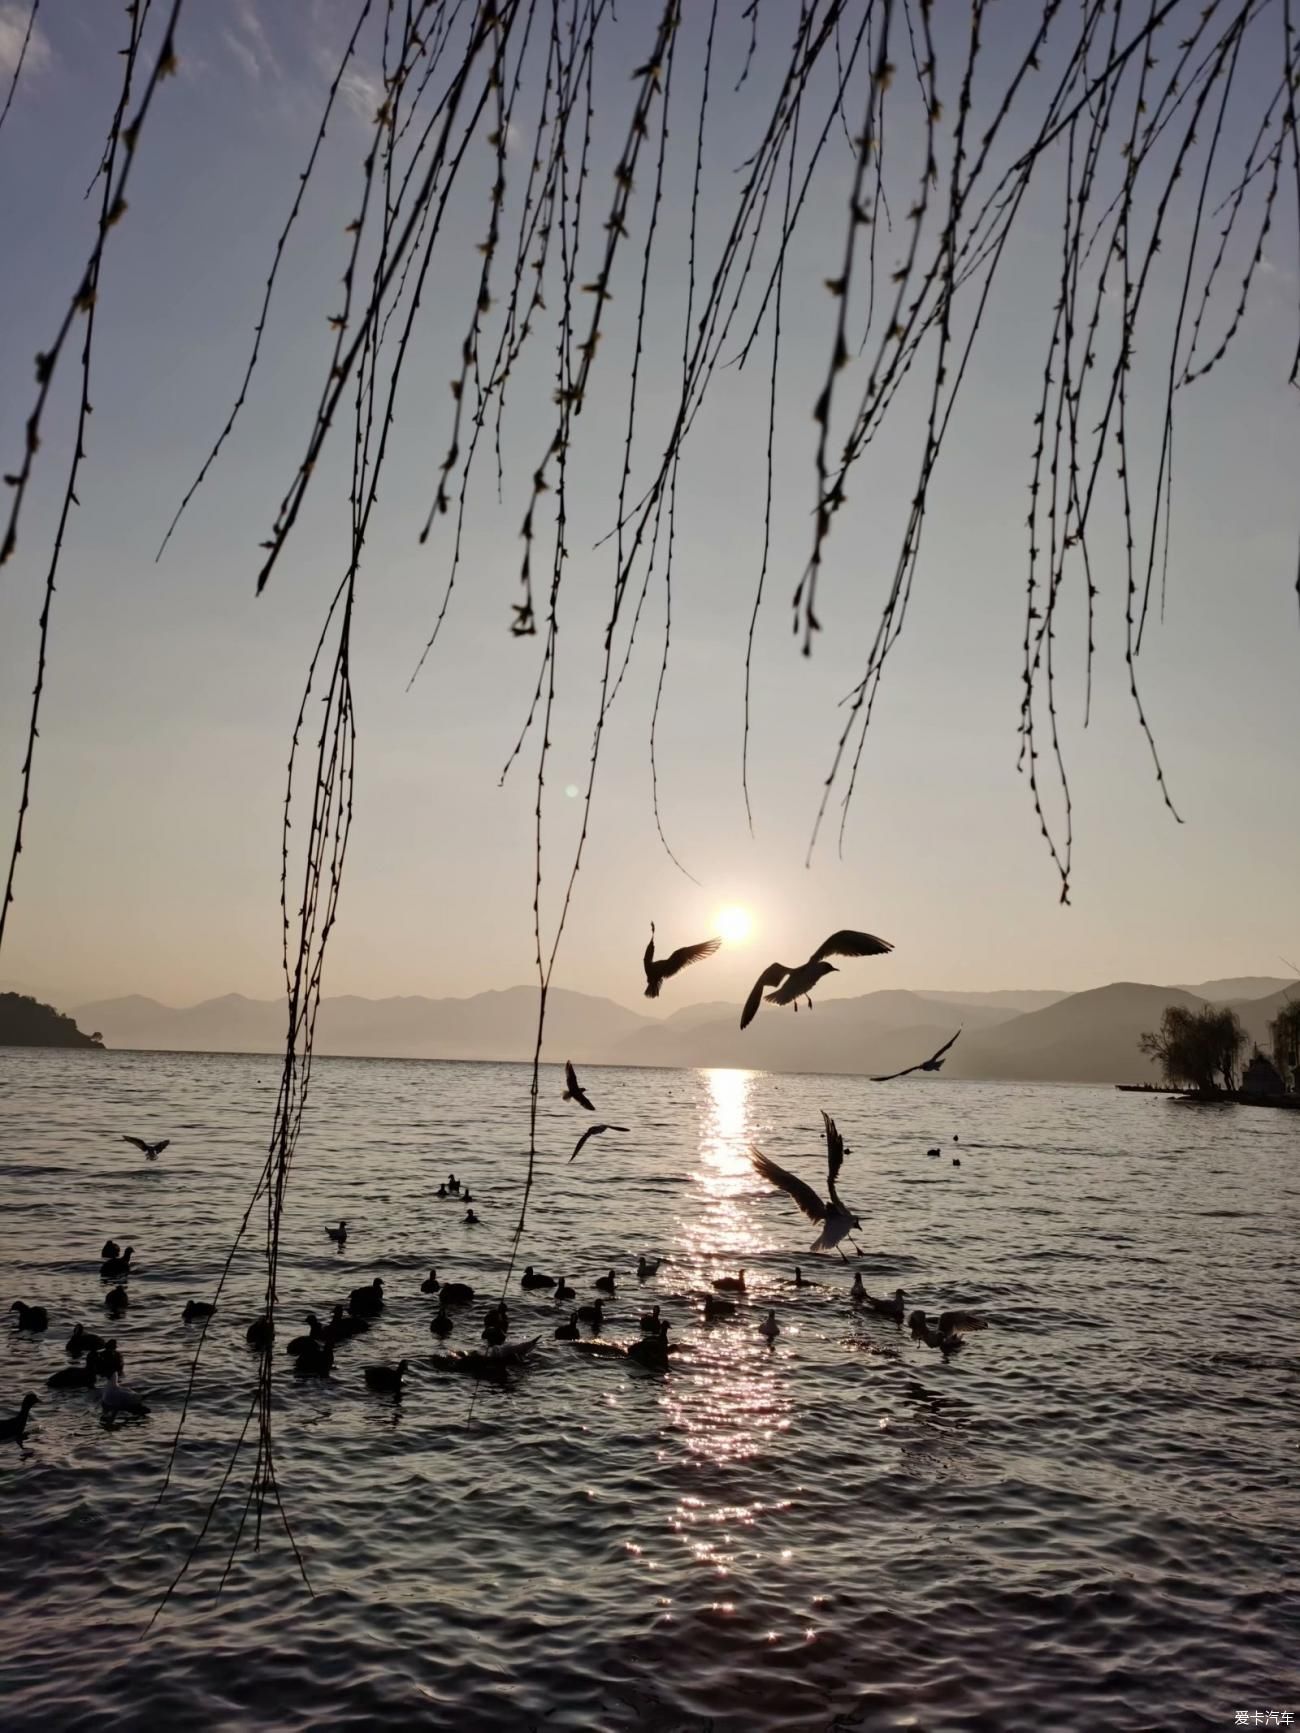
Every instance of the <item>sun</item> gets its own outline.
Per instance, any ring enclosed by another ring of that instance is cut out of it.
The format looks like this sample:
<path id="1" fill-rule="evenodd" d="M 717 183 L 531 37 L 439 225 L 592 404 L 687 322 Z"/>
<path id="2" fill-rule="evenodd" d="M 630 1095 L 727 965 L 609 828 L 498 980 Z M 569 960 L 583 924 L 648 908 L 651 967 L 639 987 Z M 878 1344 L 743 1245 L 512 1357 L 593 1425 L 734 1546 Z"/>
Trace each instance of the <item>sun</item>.
<path id="1" fill-rule="evenodd" d="M 737 906 L 728 906 L 720 911 L 716 918 L 715 929 L 728 945 L 744 944 L 751 935 L 753 923 L 749 911 Z"/>

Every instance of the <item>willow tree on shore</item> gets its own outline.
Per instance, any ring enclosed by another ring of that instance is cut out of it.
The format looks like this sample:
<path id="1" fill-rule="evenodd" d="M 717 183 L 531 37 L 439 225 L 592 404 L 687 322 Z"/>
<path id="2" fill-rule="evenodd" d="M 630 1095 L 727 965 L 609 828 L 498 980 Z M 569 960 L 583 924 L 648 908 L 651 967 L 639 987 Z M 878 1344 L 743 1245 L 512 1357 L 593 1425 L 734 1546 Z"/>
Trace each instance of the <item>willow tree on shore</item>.
<path id="1" fill-rule="evenodd" d="M 379 95 L 347 206 L 336 211 L 341 292 L 323 331 L 319 378 L 251 573 L 259 592 L 275 579 L 310 490 L 340 486 L 346 551 L 323 587 L 320 628 L 289 745 L 280 858 L 286 1048 L 266 1160 L 244 1224 L 263 1206 L 267 1313 L 275 1313 L 282 1213 L 309 1089 L 314 1033 L 352 824 L 355 738 L 351 649 L 382 476 L 413 410 L 420 448 L 435 446 L 426 510 L 410 531 L 440 553 L 443 591 L 424 655 L 444 632 L 474 521 L 470 481 L 485 465 L 520 529 L 519 569 L 501 609 L 502 691 L 518 691 L 524 720 L 507 768 L 531 749 L 537 1020 L 521 1232 L 536 1164 L 539 1065 L 549 989 L 592 821 L 605 726 L 631 658 L 645 653 L 644 601 L 654 589 L 665 603 L 648 745 L 655 818 L 663 844 L 655 739 L 671 645 L 673 587 L 708 585 L 708 560 L 684 561 L 677 483 L 705 404 L 745 367 L 762 370 L 766 401 L 752 450 L 763 535 L 755 549 L 752 600 L 734 635 L 745 684 L 735 766 L 747 803 L 754 624 L 772 596 L 774 499 L 792 499 L 809 527 L 799 567 L 785 575 L 794 650 L 811 656 L 825 624 L 861 593 L 873 624 L 813 792 L 810 851 L 837 802 L 841 843 L 878 698 L 922 576 L 923 531 L 942 489 L 944 444 L 1016 237 L 1033 230 L 1048 266 L 1040 326 L 1017 349 L 1027 442 L 1020 675 L 1010 707 L 1026 787 L 1060 900 L 1070 898 L 1075 829 L 1058 681 L 1070 645 L 1088 719 L 1099 622 L 1109 608 L 1138 736 L 1162 804 L 1177 817 L 1141 692 L 1137 660 L 1170 581 L 1176 416 L 1235 348 L 1275 227 L 1300 209 L 1300 0 L 1061 0 L 937 9 L 927 0 L 748 0 L 737 64 L 722 63 L 729 18 L 720 0 L 357 0 L 305 165 L 285 165 L 286 208 L 235 400 L 162 539 L 183 533 L 185 507 L 214 472 L 270 346 L 268 312 L 345 78 L 377 67 Z M 31 703 L 0 922 L 2 947 L 32 805 L 57 582 L 84 457 L 101 283 L 140 218 L 128 199 L 196 11 L 186 0 L 130 0 L 120 51 L 104 63 L 108 137 L 94 180 L 88 248 L 40 349 L 20 447 L 5 464 L 0 564 L 24 550 L 34 476 L 56 481 L 55 529 L 45 547 Z M 583 651 L 600 670 L 577 846 L 553 865 L 546 780 L 580 476 L 613 432 L 622 474 L 604 505 L 608 579 L 603 625 Z M 912 453 L 896 526 L 870 524 L 884 585 L 873 593 L 854 551 L 855 494 L 888 426 L 891 447 Z M 278 1496 L 272 1437 L 272 1358 L 268 1342 L 244 1430 L 256 1438 L 255 1464 L 234 1543 Z M 415 339 L 474 248 L 473 281 L 443 370 L 407 380 Z M 805 243 L 811 187 L 827 188 L 840 217 L 815 296 L 793 293 L 787 271 Z M 647 333 L 666 317 L 657 274 L 686 260 L 684 307 L 672 302 L 674 368 L 647 380 Z M 530 368 L 544 384 L 546 435 L 522 455 L 503 434 Z M 752 91 L 753 135 L 723 144 L 710 129 L 723 89 Z M 807 430 L 806 467 L 797 474 L 775 464 L 775 427 L 792 419 Z M 824 356 L 814 378 L 781 365 L 796 326 Z M 1226 1076 L 1227 1031 L 1189 1077 Z M 543 921 L 543 873 L 558 877 L 558 913 Z M 1158 411 L 1150 430 L 1133 401 L 1140 379 Z M 1300 346 L 1278 356 L 1278 375 L 1296 382 Z M 598 381 L 617 406 L 583 416 Z M 663 197 L 674 164 L 690 196 Z M 1161 1063 L 1184 1064 L 1163 1027 Z M 47 414 L 66 385 L 69 415 Z"/>
<path id="2" fill-rule="evenodd" d="M 1238 1066 L 1247 1037 L 1235 1012 L 1227 1007 L 1208 1006 L 1200 1010 L 1172 1004 L 1165 1009 L 1158 1032 L 1144 1032 L 1140 1038 L 1141 1050 L 1159 1064 L 1167 1084 L 1208 1096 L 1238 1089 Z"/>
<path id="3" fill-rule="evenodd" d="M 1300 1000 L 1292 1000 L 1270 1025 L 1273 1061 L 1284 1081 L 1292 1091 L 1300 1091 Z"/>

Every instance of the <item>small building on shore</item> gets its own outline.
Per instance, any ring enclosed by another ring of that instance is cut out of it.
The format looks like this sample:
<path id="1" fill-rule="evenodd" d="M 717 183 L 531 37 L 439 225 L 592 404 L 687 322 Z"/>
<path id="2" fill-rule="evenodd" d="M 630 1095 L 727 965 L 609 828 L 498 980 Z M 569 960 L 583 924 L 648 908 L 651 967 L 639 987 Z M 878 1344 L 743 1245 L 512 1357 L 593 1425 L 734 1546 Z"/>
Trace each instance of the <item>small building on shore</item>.
<path id="1" fill-rule="evenodd" d="M 1281 1096 L 1286 1094 L 1286 1085 L 1279 1071 L 1269 1059 L 1257 1047 L 1243 1073 L 1241 1081 L 1241 1094 L 1260 1096 Z"/>

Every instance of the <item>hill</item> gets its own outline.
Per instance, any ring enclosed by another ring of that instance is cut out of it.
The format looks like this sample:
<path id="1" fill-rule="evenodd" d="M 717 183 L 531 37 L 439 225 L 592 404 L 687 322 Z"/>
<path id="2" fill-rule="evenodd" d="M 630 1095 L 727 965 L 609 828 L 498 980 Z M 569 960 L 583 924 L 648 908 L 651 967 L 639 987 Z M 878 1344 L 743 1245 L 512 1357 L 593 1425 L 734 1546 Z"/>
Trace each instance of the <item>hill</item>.
<path id="1" fill-rule="evenodd" d="M 984 1028 L 1019 1019 L 1015 1011 L 970 1004 L 938 1003 L 904 990 L 886 990 L 846 999 L 822 999 L 796 1013 L 764 1006 L 750 1028 L 740 1031 L 737 1006 L 726 1005 L 724 1014 L 699 1023 L 672 1019 L 639 1030 L 621 1043 L 615 1056 L 618 1063 L 676 1067 L 733 1067 L 780 1071 L 860 1074 L 895 1070 L 928 1057 L 961 1026 Z"/>
<path id="2" fill-rule="evenodd" d="M 1182 990 L 1216 1004 L 1258 1000 L 1275 995 L 1282 989 L 1296 986 L 1289 978 L 1253 976 L 1208 981 L 1198 984 L 1182 984 Z"/>
<path id="3" fill-rule="evenodd" d="M 1158 1081 L 1150 1061 L 1138 1050 L 1141 1033 L 1157 1028 L 1165 1007 L 1174 1003 L 1196 1008 L 1205 1002 L 1182 989 L 1138 983 L 1114 983 L 1080 993 L 993 1030 L 979 1032 L 956 1045 L 946 1070 L 951 1076 L 1006 1080 L 1115 1083 Z"/>
<path id="4" fill-rule="evenodd" d="M 1048 1002 L 1022 1011 L 1012 1002 L 1032 994 L 958 996 L 885 990 L 849 998 L 821 999 L 796 1013 L 765 1006 L 749 1030 L 739 1031 L 737 1005 L 718 1001 L 682 1006 L 665 1017 L 651 1017 L 607 999 L 556 988 L 550 994 L 545 1058 L 583 1063 L 692 1068 L 715 1067 L 868 1075 L 896 1071 L 925 1059 L 962 1027 L 941 1078 L 919 1079 L 926 1085 L 952 1078 L 1103 1083 L 1154 1081 L 1155 1070 L 1137 1046 L 1141 1033 L 1157 1027 L 1167 1004 L 1204 1005 L 1205 999 L 1185 989 L 1141 983 L 1115 983 L 1073 995 L 1038 994 Z M 323 1054 L 407 1058 L 518 1060 L 531 1058 L 536 1014 L 536 990 L 524 986 L 465 997 L 325 998 L 318 1023 L 317 1051 Z M 276 1052 L 284 1037 L 283 1003 L 228 995 L 178 1010 L 139 996 L 93 1003 L 76 1012 L 81 1026 L 102 1029 L 112 1046 L 166 1050 Z M 1268 1047 L 1268 1026 L 1300 984 L 1233 1003 L 1250 1040 Z"/>
<path id="5" fill-rule="evenodd" d="M 1247 1033 L 1248 1039 L 1267 1053 L 1271 1044 L 1270 1025 L 1287 1005 L 1300 997 L 1300 981 L 1283 984 L 1281 989 L 1263 998 L 1252 997 L 1239 999 L 1231 1005 Z"/>
<path id="6" fill-rule="evenodd" d="M 323 1055 L 409 1058 L 519 1059 L 532 1058 L 537 1004 L 535 989 L 523 986 L 461 998 L 396 997 L 373 1000 L 351 995 L 324 999 L 318 1021 L 316 1050 Z M 77 1015 L 101 1028 L 114 1046 L 159 1050 L 249 1052 L 278 1052 L 285 1035 L 285 1008 L 281 1000 L 254 1000 L 234 993 L 179 1010 L 136 995 L 83 1006 Z M 548 999 L 546 1057 L 592 1062 L 607 1054 L 612 1045 L 650 1020 L 607 999 L 553 988 Z"/>
<path id="7" fill-rule="evenodd" d="M 987 992 L 969 992 L 923 989 L 918 991 L 920 997 L 942 1004 L 969 1005 L 993 1008 L 1010 1012 L 1027 1012 L 1041 1009 L 1071 996 L 1062 990 L 1003 990 Z"/>
<path id="8" fill-rule="evenodd" d="M 102 1040 L 82 1032 L 74 1019 L 28 995 L 6 992 L 0 994 L 0 1045 L 75 1048 L 101 1048 Z"/>

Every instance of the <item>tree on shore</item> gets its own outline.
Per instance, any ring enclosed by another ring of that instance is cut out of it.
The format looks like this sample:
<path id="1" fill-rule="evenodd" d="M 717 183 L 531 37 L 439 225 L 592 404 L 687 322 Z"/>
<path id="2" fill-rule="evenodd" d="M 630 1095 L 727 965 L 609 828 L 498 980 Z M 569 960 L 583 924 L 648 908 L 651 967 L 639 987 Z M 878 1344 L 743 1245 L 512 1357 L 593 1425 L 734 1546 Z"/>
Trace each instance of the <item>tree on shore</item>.
<path id="1" fill-rule="evenodd" d="M 1237 1066 L 1246 1037 L 1236 1013 L 1226 1007 L 1207 1006 L 1199 1011 L 1172 1004 L 1165 1009 L 1158 1032 L 1144 1032 L 1140 1038 L 1140 1050 L 1159 1063 L 1167 1083 L 1207 1095 L 1238 1088 Z"/>
<path id="2" fill-rule="evenodd" d="M 1300 1089 L 1300 999 L 1288 1004 L 1270 1026 L 1274 1063 L 1290 1090 Z"/>

